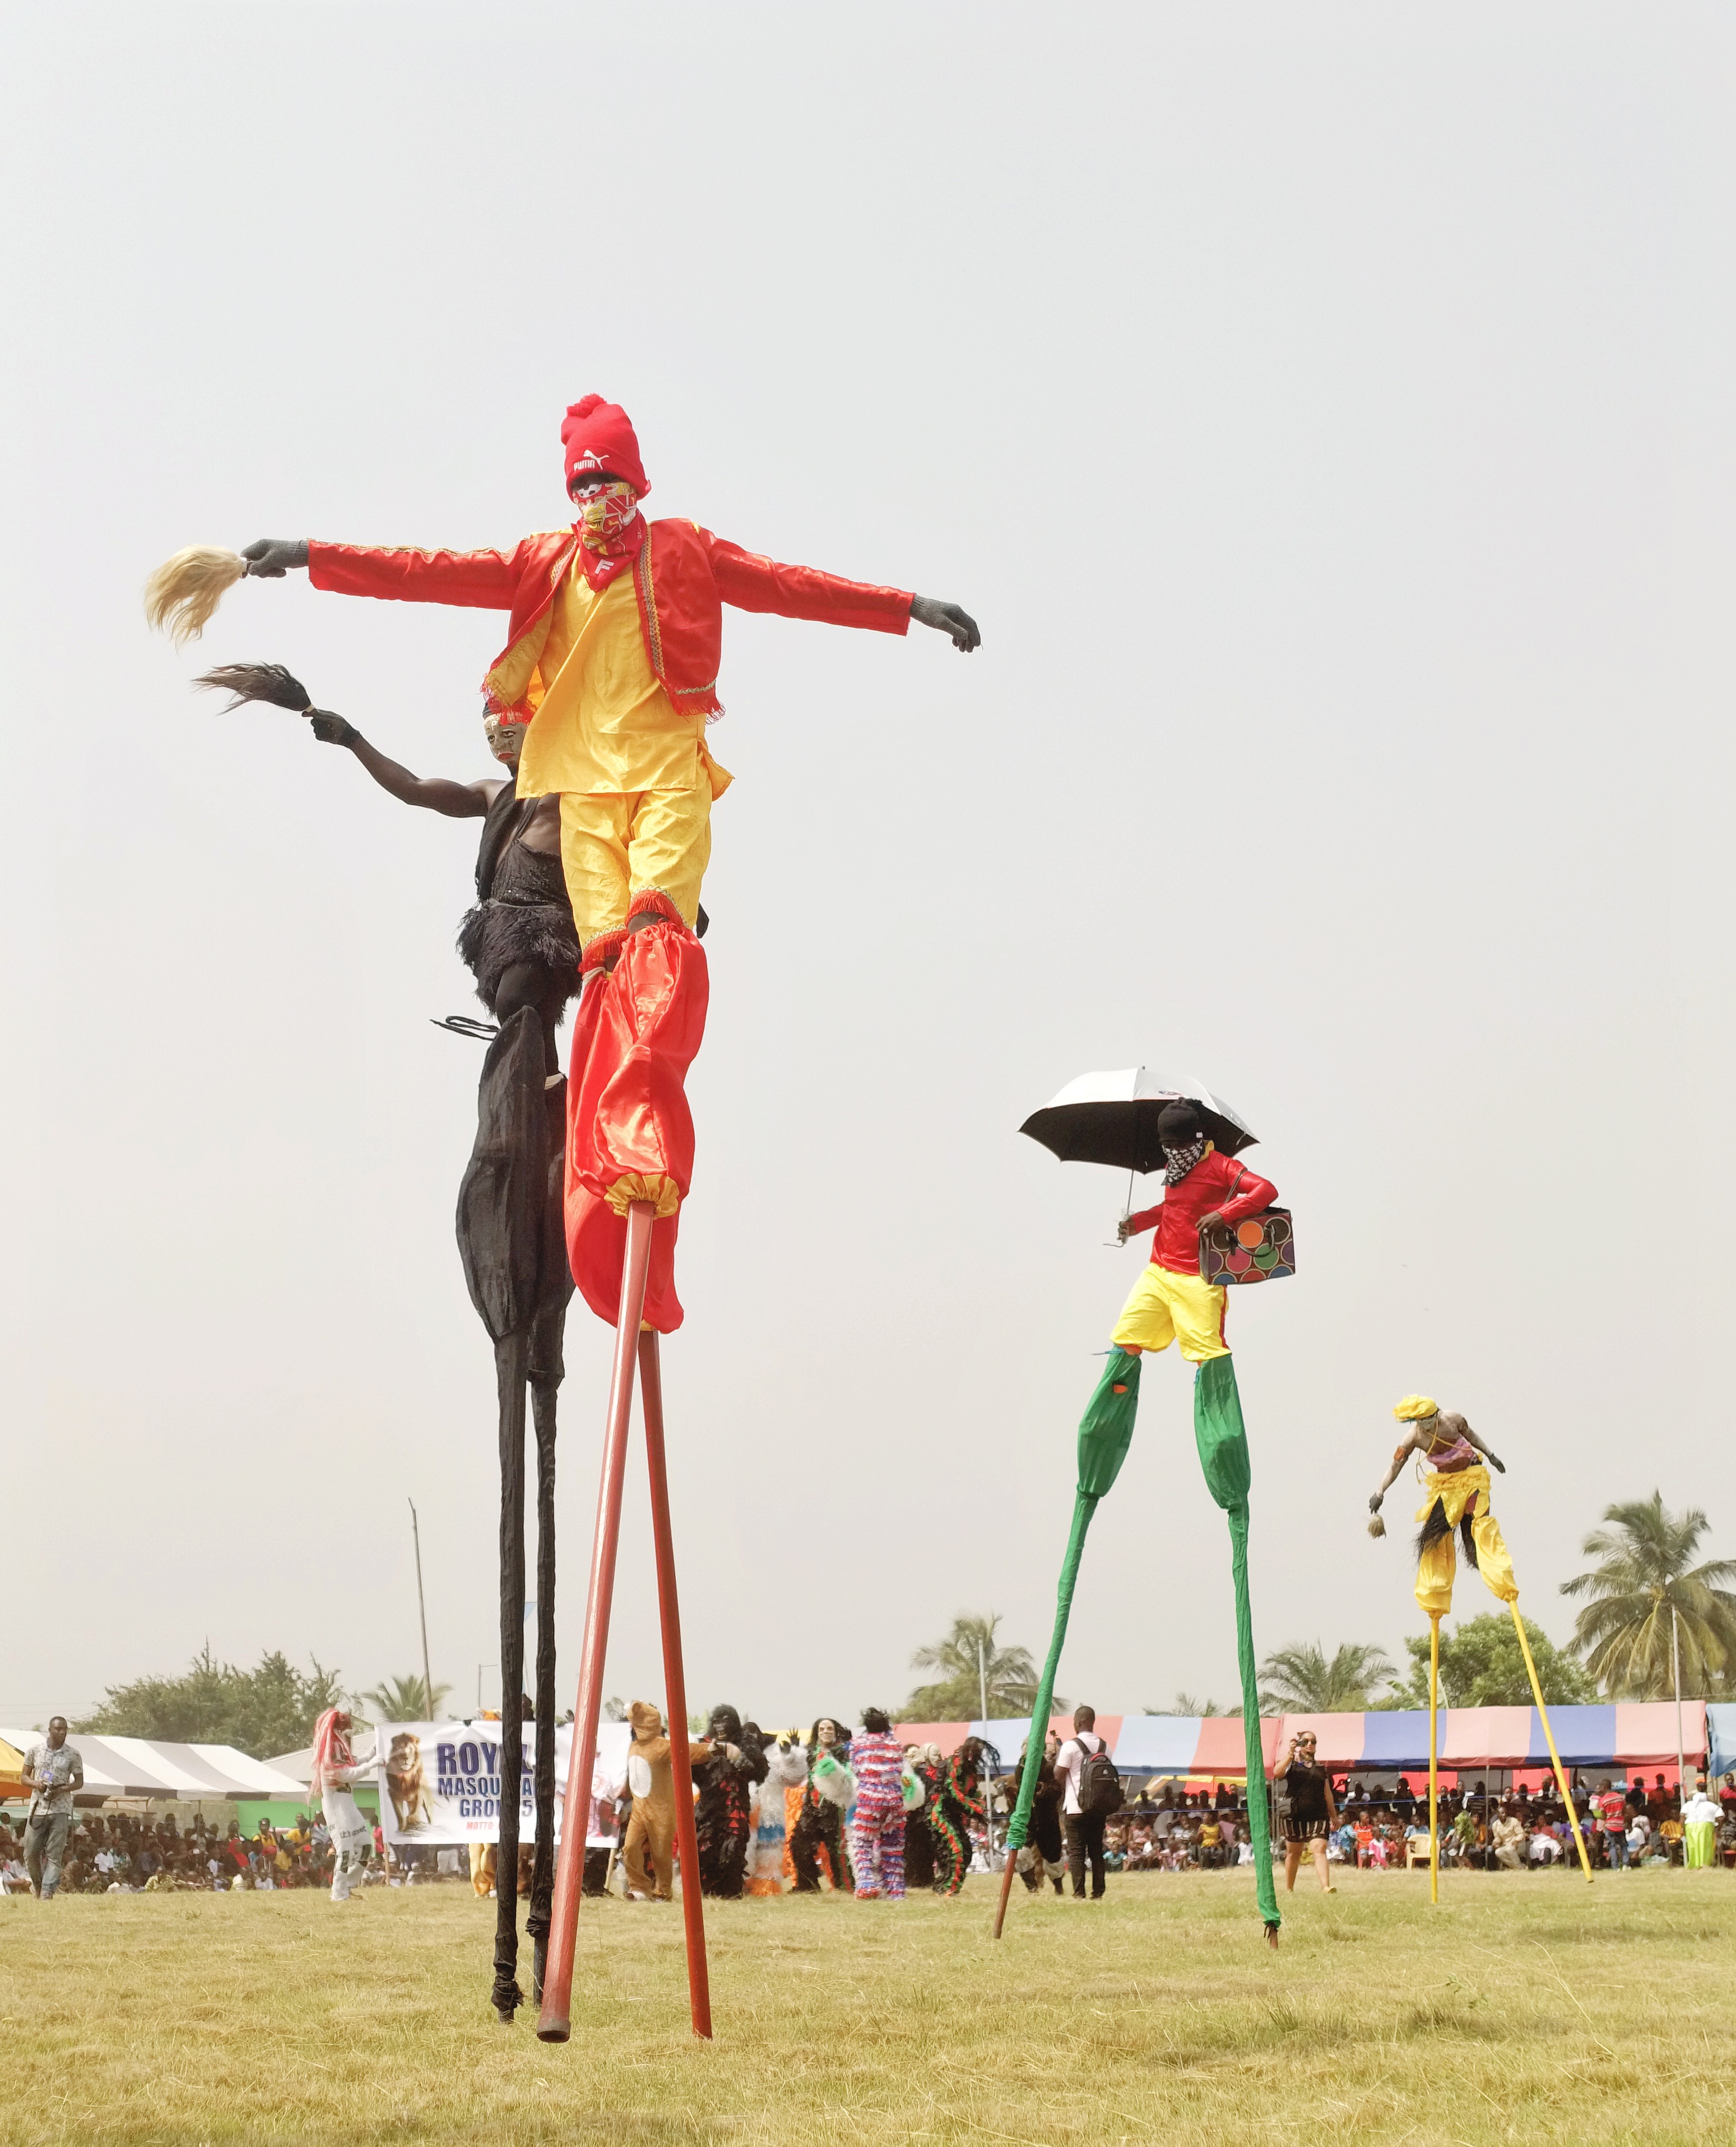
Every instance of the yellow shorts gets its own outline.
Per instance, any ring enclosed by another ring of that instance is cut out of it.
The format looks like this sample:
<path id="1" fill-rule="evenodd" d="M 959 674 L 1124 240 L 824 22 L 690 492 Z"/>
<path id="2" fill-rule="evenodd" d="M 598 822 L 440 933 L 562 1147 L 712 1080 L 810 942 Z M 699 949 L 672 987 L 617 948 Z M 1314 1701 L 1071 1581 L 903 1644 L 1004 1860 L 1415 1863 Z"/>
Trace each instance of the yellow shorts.
<path id="1" fill-rule="evenodd" d="M 563 868 L 581 947 L 598 933 L 626 924 L 631 895 L 654 888 L 670 898 L 689 927 L 696 923 L 703 877 L 710 853 L 711 793 L 703 788 L 624 794 L 563 793 L 560 800 Z"/>
<path id="2" fill-rule="evenodd" d="M 1207 1284 L 1200 1276 L 1179 1274 L 1148 1262 L 1127 1299 L 1111 1340 L 1158 1352 L 1176 1339 L 1183 1359 L 1196 1363 L 1230 1354 L 1224 1336 L 1226 1290 L 1223 1286 Z"/>

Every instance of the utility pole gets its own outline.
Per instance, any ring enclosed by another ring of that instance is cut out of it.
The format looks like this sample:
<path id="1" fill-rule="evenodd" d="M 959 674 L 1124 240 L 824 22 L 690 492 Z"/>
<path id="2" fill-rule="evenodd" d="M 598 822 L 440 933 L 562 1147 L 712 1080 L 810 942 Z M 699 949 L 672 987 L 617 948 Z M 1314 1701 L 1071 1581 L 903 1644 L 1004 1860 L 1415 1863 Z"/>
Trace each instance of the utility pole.
<path id="1" fill-rule="evenodd" d="M 994 1842 L 993 1807 L 993 1783 L 990 1768 L 985 1758 L 983 1770 L 983 1789 L 985 1828 L 985 1859 L 990 1869 L 993 1869 Z M 983 1634 L 979 1631 L 977 1639 L 979 1675 L 979 1699 L 985 1729 L 988 1721 L 988 1699 Z"/>
<path id="2" fill-rule="evenodd" d="M 1686 1804 L 1685 1762 L 1679 1661 L 1678 1631 L 1676 1605 L 1673 1600 L 1670 1604 L 1672 1620 L 1672 1661 L 1678 1747 L 1678 1809 Z"/>
<path id="3" fill-rule="evenodd" d="M 419 1547 L 419 1526 L 413 1499 L 409 1502 L 412 1516 L 422 1644 L 424 1664 L 424 1704 L 431 1719 L 434 1709 L 434 1694 L 432 1679 L 427 1631 L 425 1604 Z"/>

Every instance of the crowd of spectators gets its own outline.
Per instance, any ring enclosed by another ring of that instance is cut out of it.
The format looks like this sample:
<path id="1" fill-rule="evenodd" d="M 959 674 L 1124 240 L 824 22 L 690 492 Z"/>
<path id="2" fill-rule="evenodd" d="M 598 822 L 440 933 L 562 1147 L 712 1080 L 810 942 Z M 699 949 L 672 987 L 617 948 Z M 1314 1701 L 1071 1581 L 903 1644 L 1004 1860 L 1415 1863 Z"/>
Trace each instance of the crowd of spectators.
<path id="1" fill-rule="evenodd" d="M 265 1890 L 293 1887 L 330 1887 L 333 1859 L 329 1835 L 319 1815 L 303 1814 L 286 1827 L 261 1819 L 254 1833 L 244 1835 L 235 1819 L 221 1827 L 199 1813 L 181 1825 L 173 1812 L 157 1818 L 126 1811 L 81 1813 L 69 1835 L 59 1885 L 62 1894 Z M 28 1892 L 28 1879 L 24 1860 L 23 1821 L 0 1816 L 0 1891 Z M 383 1854 L 377 1829 L 376 1854 Z"/>
<path id="2" fill-rule="evenodd" d="M 83 1894 L 329 1888 L 334 1860 L 328 1834 L 318 1810 L 282 1826 L 263 1818 L 252 1834 L 207 1818 L 82 1811 L 68 1838 L 60 1890 Z M 1245 1793 L 1228 1782 L 1192 1791 L 1173 1781 L 1153 1781 L 1138 1790 L 1105 1827 L 1104 1859 L 1110 1872 L 1223 1870 L 1253 1864 L 1254 1855 Z M 1438 1819 L 1443 1868 L 1538 1870 L 1578 1863 L 1571 1825 L 1554 1786 L 1490 1793 L 1483 1781 L 1470 1781 L 1442 1793 Z M 1683 1864 L 1686 1845 L 1680 1794 L 1658 1773 L 1652 1780 L 1597 1776 L 1575 1783 L 1575 1814 L 1594 1869 Z M 1342 1776 L 1333 1785 L 1339 1824 L 1327 1841 L 1330 1862 L 1382 1871 L 1426 1864 L 1428 1854 L 1427 1785 L 1401 1776 L 1389 1792 Z M 378 1876 L 407 1879 L 465 1875 L 462 1856 L 438 1859 L 433 1850 L 390 1852 L 376 1827 L 373 1864 Z M 28 1892 L 23 1817 L 0 1815 L 0 1892 Z M 1736 1871 L 1736 1775 L 1708 1792 L 1718 1812 L 1713 1863 Z M 981 1872 L 993 1864 L 981 1820 L 969 1824 L 970 1864 Z M 993 1799 L 1001 1824 L 1012 1805 L 1016 1776 L 999 1780 Z M 587 1879 L 600 1889 L 601 1870 Z"/>
<path id="3" fill-rule="evenodd" d="M 1241 1788 L 1227 1783 L 1190 1793 L 1169 1782 L 1153 1782 L 1108 1822 L 1104 1844 L 1111 1871 L 1183 1871 L 1228 1869 L 1254 1861 L 1248 1805 Z M 1438 1804 L 1443 1868 L 1533 1870 L 1578 1861 L 1567 1809 L 1553 1788 L 1491 1793 L 1483 1781 L 1473 1780 L 1443 1792 Z M 1574 1784 L 1575 1813 L 1594 1869 L 1683 1864 L 1685 1844 L 1680 1794 L 1658 1773 L 1649 1785 L 1637 1774 L 1628 1779 L 1597 1775 Z M 1341 1775 L 1333 1784 L 1340 1824 L 1328 1838 L 1328 1861 L 1377 1871 L 1427 1866 L 1429 1853 L 1427 1784 L 1403 1776 L 1387 1791 Z M 1728 1776 L 1709 1796 L 1718 1808 L 1713 1863 L 1736 1871 L 1736 1776 Z"/>

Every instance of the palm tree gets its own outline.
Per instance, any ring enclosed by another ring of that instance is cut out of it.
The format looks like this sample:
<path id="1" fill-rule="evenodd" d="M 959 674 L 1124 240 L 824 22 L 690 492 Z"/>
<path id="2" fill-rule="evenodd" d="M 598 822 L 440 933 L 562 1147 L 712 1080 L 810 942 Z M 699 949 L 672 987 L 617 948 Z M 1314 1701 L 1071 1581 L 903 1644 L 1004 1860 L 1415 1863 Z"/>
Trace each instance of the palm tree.
<path id="1" fill-rule="evenodd" d="M 448 1683 L 437 1682 L 429 1695 L 422 1674 L 413 1674 L 394 1677 L 358 1696 L 373 1709 L 380 1722 L 426 1722 L 438 1719 L 440 1704 L 452 1688 Z"/>
<path id="2" fill-rule="evenodd" d="M 1143 1711 L 1146 1715 L 1193 1718 L 1215 1718 L 1239 1714 L 1240 1709 L 1227 1709 L 1214 1700 L 1198 1698 L 1178 1690 L 1171 1708 L 1146 1708 Z"/>
<path id="3" fill-rule="evenodd" d="M 1563 1594 L 1589 1599 L 1575 1621 L 1574 1643 L 1585 1657 L 1587 1668 L 1612 1699 L 1653 1699 L 1710 1690 L 1736 1669 L 1736 1560 L 1713 1560 L 1688 1566 L 1709 1522 L 1698 1508 L 1671 1516 L 1656 1489 L 1651 1500 L 1611 1504 L 1602 1517 L 1610 1525 L 1586 1537 L 1582 1551 L 1600 1563 L 1562 1585 Z"/>
<path id="4" fill-rule="evenodd" d="M 1363 1644 L 1343 1644 L 1328 1661 L 1320 1644 L 1312 1643 L 1281 1649 L 1266 1657 L 1259 1673 L 1267 1687 L 1260 1692 L 1261 1708 L 1275 1712 L 1314 1714 L 1363 1711 L 1368 1707 L 1371 1689 L 1394 1677 L 1395 1666 L 1380 1647 Z"/>
<path id="5" fill-rule="evenodd" d="M 915 1650 L 910 1666 L 940 1673 L 935 1681 L 914 1689 L 904 1705 L 905 1719 L 937 1721 L 978 1719 L 986 1684 L 988 1718 L 997 1719 L 1028 1714 L 1036 1700 L 1038 1674 L 1028 1650 L 1022 1647 L 1000 1648 L 995 1640 L 1001 1614 L 990 1613 L 985 1616 L 958 1615 L 945 1638 Z M 1065 1710 L 1065 1700 L 1057 1694 L 1052 1704 L 1057 1711 Z"/>

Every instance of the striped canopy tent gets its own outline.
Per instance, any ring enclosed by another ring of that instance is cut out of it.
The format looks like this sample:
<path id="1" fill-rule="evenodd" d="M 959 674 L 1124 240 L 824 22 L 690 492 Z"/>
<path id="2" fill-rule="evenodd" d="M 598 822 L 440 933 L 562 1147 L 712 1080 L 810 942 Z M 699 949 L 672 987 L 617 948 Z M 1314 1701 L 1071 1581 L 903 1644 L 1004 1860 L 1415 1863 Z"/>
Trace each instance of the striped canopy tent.
<path id="1" fill-rule="evenodd" d="M 304 1787 L 290 1776 L 229 1746 L 163 1742 L 123 1737 L 102 1737 L 72 1733 L 67 1740 L 83 1760 L 86 1794 L 193 1801 L 210 1799 L 305 1797 Z M 40 1732 L 0 1725 L 0 1739 L 25 1753 L 40 1739 Z M 0 1781 L 0 1793 L 23 1794 Z"/>
<path id="2" fill-rule="evenodd" d="M 1673 1702 L 1552 1707 L 1549 1717 L 1562 1761 L 1568 1767 L 1673 1763 L 1677 1749 L 1677 1714 Z M 1279 1723 L 1281 1742 L 1298 1729 L 1310 1729 L 1318 1736 L 1318 1758 L 1327 1767 L 1388 1771 L 1425 1768 L 1428 1755 L 1428 1717 L 1426 1709 L 1322 1715 L 1286 1715 Z M 1533 1706 L 1443 1709 L 1438 1718 L 1439 1763 L 1448 1769 L 1544 1769 L 1550 1764 L 1541 1714 Z M 1705 1704 L 1683 1701 L 1681 1711 L 1683 1748 L 1689 1759 L 1701 1759 L 1706 1751 Z"/>
<path id="3" fill-rule="evenodd" d="M 1096 1722 L 1121 1774 L 1240 1781 L 1245 1777 L 1241 1718 L 1104 1714 Z M 1262 1744 L 1268 1771 L 1292 1734 L 1305 1729 L 1316 1734 L 1319 1762 L 1333 1769 L 1398 1771 L 1427 1767 L 1429 1719 L 1426 1709 L 1269 1717 L 1261 1721 Z M 1562 1760 L 1568 1767 L 1674 1764 L 1677 1749 L 1677 1709 L 1673 1701 L 1553 1708 L 1549 1715 Z M 1532 1706 L 1442 1709 L 1438 1722 L 1441 1764 L 1449 1769 L 1532 1769 L 1550 1764 L 1541 1716 Z M 1030 1727 L 1023 1719 L 897 1725 L 901 1743 L 933 1743 L 948 1754 L 971 1734 L 983 1737 L 1000 1751 L 1003 1764 L 1014 1764 Z M 1683 1700 L 1681 1709 L 1682 1749 L 1691 1764 L 1707 1759 L 1710 1719 L 1718 1718 L 1718 1749 L 1726 1757 L 1711 1761 L 1715 1772 L 1736 1769 L 1736 1709 Z M 1051 1719 L 1063 1738 L 1072 1733 L 1071 1714 Z"/>

